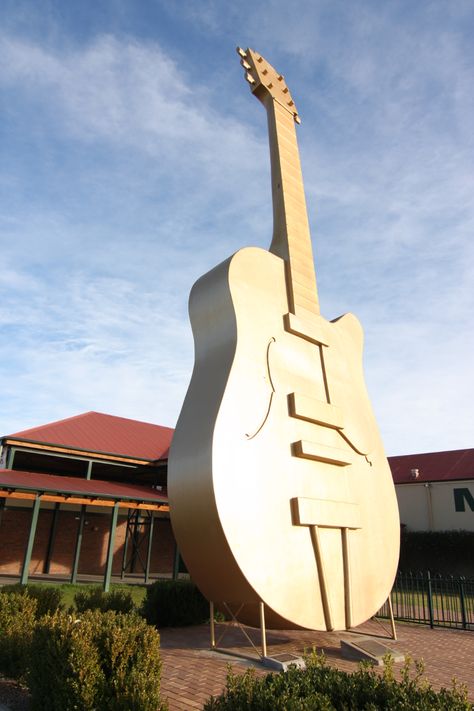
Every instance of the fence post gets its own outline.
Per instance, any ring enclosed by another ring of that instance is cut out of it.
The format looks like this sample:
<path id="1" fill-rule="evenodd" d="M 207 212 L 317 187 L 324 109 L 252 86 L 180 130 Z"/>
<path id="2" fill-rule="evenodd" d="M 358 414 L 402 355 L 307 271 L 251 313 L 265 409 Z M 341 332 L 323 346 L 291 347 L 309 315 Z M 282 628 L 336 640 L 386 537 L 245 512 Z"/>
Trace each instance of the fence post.
<path id="1" fill-rule="evenodd" d="M 428 569 L 427 574 L 427 585 L 428 599 L 428 603 L 430 623 L 430 626 L 433 630 L 434 624 L 433 608 L 432 585 L 430 572 Z"/>
<path id="2" fill-rule="evenodd" d="M 464 580 L 462 577 L 459 581 L 460 595 L 461 610 L 462 626 L 463 629 L 467 629 L 466 605 L 465 597 L 464 584 Z"/>

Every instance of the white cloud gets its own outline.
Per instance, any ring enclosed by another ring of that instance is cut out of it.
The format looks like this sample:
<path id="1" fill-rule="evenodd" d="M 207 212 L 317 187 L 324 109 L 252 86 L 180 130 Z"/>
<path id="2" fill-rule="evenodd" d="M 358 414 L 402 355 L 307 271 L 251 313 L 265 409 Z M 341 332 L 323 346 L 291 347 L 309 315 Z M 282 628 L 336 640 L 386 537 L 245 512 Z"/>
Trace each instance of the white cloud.
<path id="1" fill-rule="evenodd" d="M 60 185 L 55 186 L 56 192 L 64 191 L 64 179 L 71 179 L 71 187 L 57 213 L 42 204 L 40 215 L 29 209 L 29 231 L 41 232 L 47 229 L 45 218 L 52 224 L 47 249 L 59 241 L 68 249 L 68 244 L 61 235 L 67 233 L 73 249 L 77 249 L 79 220 L 87 223 L 87 211 L 98 210 L 96 226 L 105 229 L 100 204 L 110 208 L 105 220 L 111 222 L 117 204 L 135 232 L 143 229 L 143 219 L 155 219 L 160 239 L 165 235 L 166 247 L 199 244 L 199 250 L 209 249 L 209 243 L 200 241 L 200 229 L 220 230 L 224 255 L 226 242 L 232 234 L 228 227 L 238 212 L 244 226 L 253 224 L 268 211 L 256 189 L 268 176 L 266 139 L 261 129 L 259 138 L 251 128 L 221 110 L 205 85 L 193 83 L 161 49 L 157 43 L 143 43 L 106 36 L 97 38 L 87 46 L 55 52 L 28 41 L 4 37 L 1 46 L 3 69 L 0 81 L 23 98 L 42 130 L 38 142 L 49 146 L 58 135 L 75 162 L 70 170 L 83 161 L 82 173 L 60 173 L 68 166 L 58 165 Z M 19 224 L 7 224 L 7 230 L 17 234 L 23 230 L 25 215 L 23 211 L 17 218 Z M 52 155 L 49 180 L 54 181 L 54 165 L 61 157 Z M 79 239 L 90 243 L 90 230 L 85 230 Z M 122 239 L 119 228 L 115 239 Z M 77 224 L 66 225 L 68 218 Z M 157 206 L 153 217 L 153 203 Z"/>
<path id="2" fill-rule="evenodd" d="M 32 104 L 36 100 L 43 110 L 50 109 L 49 117 L 59 128 L 83 140 L 112 142 L 168 159 L 187 158 L 195 161 L 208 156 L 214 148 L 216 168 L 222 167 L 221 158 L 223 153 L 237 161 L 250 157 L 254 148 L 252 136 L 247 133 L 242 125 L 227 115 L 218 112 L 209 100 L 209 91 L 203 86 L 195 86 L 173 60 L 163 52 L 157 43 L 144 44 L 131 40 L 120 41 L 112 36 L 100 36 L 87 46 L 60 52 L 44 49 L 39 45 L 13 38 L 3 37 L 0 47 L 3 69 L 0 82 L 28 95 Z M 212 174 L 214 163 L 205 159 L 200 171 Z M 190 154 L 182 155 L 182 151 L 194 151 Z"/>
<path id="3" fill-rule="evenodd" d="M 0 319 L 8 334 L 0 345 L 0 358 L 6 366 L 0 381 L 5 403 L 0 430 L 7 431 L 91 408 L 172 425 L 184 393 L 192 359 L 191 337 L 185 313 L 187 293 L 194 279 L 243 244 L 267 245 L 272 228 L 264 114 L 246 92 L 230 46 L 225 61 L 235 68 L 236 81 L 223 77 L 223 58 L 211 40 L 232 35 L 254 46 L 284 71 L 304 122 L 299 132 L 323 311 L 330 319 L 349 309 L 358 314 L 365 328 L 368 380 L 389 453 L 469 446 L 472 432 L 472 317 L 474 174 L 472 159 L 473 59 L 463 26 L 471 18 L 469 4 L 428 3 L 419 9 L 376 3 L 300 2 L 297 8 L 274 1 L 253 8 L 251 25 L 237 5 L 224 14 L 219 2 L 181 3 L 179 21 L 206 40 L 206 73 L 199 75 L 192 65 L 194 51 L 180 46 L 180 57 L 188 56 L 187 70 L 158 41 L 108 34 L 53 50 L 40 40 L 3 37 L 1 83 L 12 99 L 9 111 L 20 127 L 10 174 L 1 179 L 11 199 L 3 206 L 4 234 Z M 30 176 L 25 144 L 39 177 Z M 176 9 L 168 5 L 169 17 L 177 18 Z"/>
<path id="4" fill-rule="evenodd" d="M 0 377 L 0 390 L 14 399 L 16 394 L 21 394 L 21 399 L 10 411 L 1 415 L 2 431 L 15 431 L 25 420 L 30 424 L 41 422 L 42 409 L 68 414 L 93 409 L 170 424 L 177 415 L 191 363 L 188 342 L 188 329 L 183 320 L 156 308 L 160 293 L 139 293 L 134 283 L 119 279 L 90 280 L 90 275 L 82 274 L 74 277 L 60 292 L 41 282 L 30 286 L 19 311 L 10 311 L 8 303 L 0 315 L 6 337 L 0 347 L 0 360 L 7 365 Z M 10 272 L 9 282 L 20 286 L 27 281 L 24 274 Z"/>

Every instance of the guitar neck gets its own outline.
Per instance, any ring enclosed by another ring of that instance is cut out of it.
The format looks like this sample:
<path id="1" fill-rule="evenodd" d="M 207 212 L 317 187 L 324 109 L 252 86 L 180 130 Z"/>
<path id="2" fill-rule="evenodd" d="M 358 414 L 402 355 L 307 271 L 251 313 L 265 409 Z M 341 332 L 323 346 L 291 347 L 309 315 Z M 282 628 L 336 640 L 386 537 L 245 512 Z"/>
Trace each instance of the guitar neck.
<path id="1" fill-rule="evenodd" d="M 287 264 L 287 284 L 290 311 L 295 314 L 310 312 L 314 314 L 320 314 L 311 241 L 297 140 L 293 114 L 269 94 L 263 101 L 267 112 L 270 148 L 273 210 L 273 235 L 270 251 L 284 259 Z"/>

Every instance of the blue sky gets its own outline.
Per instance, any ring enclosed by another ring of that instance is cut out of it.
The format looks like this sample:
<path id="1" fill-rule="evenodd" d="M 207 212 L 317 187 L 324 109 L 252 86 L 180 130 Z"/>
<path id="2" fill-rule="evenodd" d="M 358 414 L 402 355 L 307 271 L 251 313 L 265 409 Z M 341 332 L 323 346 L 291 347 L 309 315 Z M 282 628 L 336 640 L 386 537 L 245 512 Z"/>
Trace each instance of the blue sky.
<path id="1" fill-rule="evenodd" d="M 244 245 L 268 246 L 273 231 L 265 112 L 247 89 L 235 50 L 237 44 L 256 49 L 284 74 L 303 121 L 298 132 L 322 311 L 329 320 L 351 310 L 364 325 L 366 379 L 388 455 L 474 447 L 473 309 L 474 233 L 474 6 L 471 0 L 402 1 L 274 0 L 253 5 L 220 1 L 102 0 L 3 0 L 0 11 L 1 111 L 0 435 L 91 410 L 174 426 L 193 364 L 193 343 L 187 316 L 187 297 L 195 279 Z"/>

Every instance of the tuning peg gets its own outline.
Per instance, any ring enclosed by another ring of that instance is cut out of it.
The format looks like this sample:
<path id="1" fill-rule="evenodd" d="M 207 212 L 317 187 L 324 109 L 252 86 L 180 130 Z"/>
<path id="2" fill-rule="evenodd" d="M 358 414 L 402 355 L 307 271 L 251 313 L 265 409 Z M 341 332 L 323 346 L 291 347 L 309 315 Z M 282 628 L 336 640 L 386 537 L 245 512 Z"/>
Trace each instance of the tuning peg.
<path id="1" fill-rule="evenodd" d="M 244 59 L 242 58 L 240 62 L 240 63 L 244 69 L 249 70 L 251 69 L 251 65 Z"/>
<path id="2" fill-rule="evenodd" d="M 247 57 L 247 53 L 242 48 L 238 46 L 236 49 L 237 53 L 243 58 L 245 59 Z"/>
<path id="3" fill-rule="evenodd" d="M 251 76 L 249 72 L 247 72 L 245 76 L 245 78 L 249 84 L 253 84 L 255 83 L 255 79 Z"/>
<path id="4" fill-rule="evenodd" d="M 299 125 L 301 124 L 301 120 L 298 114 L 294 114 L 294 118 L 295 122 Z"/>

